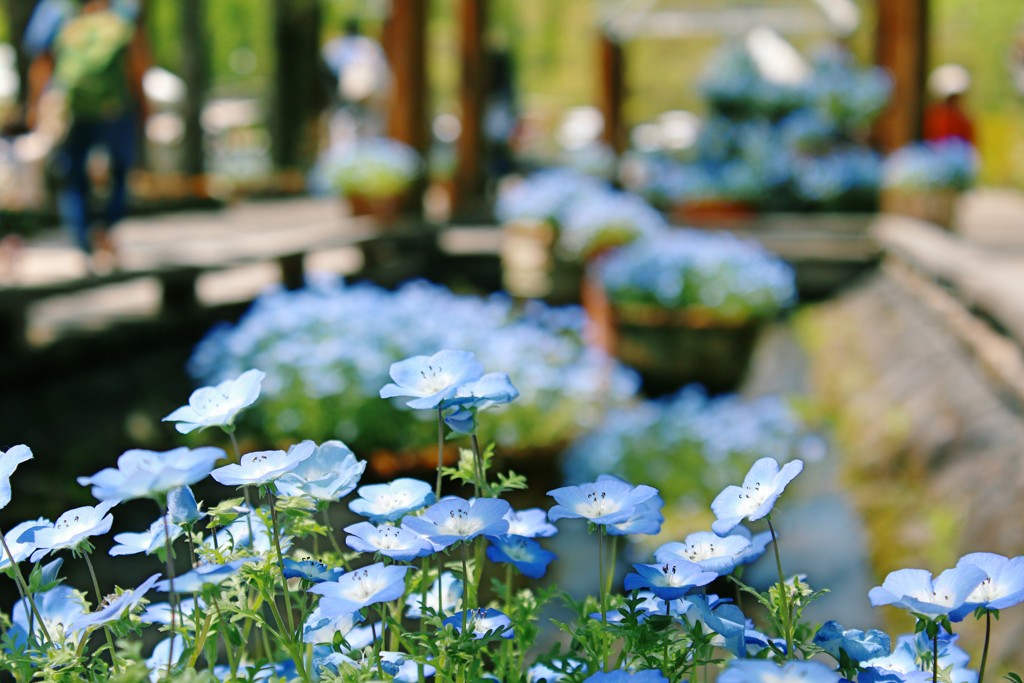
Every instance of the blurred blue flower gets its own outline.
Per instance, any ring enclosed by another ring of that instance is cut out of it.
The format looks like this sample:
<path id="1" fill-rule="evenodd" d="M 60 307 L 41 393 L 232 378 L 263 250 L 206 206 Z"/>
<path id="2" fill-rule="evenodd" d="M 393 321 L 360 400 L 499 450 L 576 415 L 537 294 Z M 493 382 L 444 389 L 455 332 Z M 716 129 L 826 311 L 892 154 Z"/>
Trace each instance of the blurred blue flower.
<path id="1" fill-rule="evenodd" d="M 456 497 L 447 497 L 429 507 L 419 516 L 406 516 L 402 522 L 403 527 L 427 539 L 437 549 L 442 549 L 460 541 L 467 541 L 480 536 L 501 536 L 507 532 L 508 523 L 504 518 L 511 508 L 505 500 L 494 498 L 478 498 L 471 501 Z"/>
<path id="2" fill-rule="evenodd" d="M 432 554 L 434 550 L 432 545 L 417 534 L 397 526 L 386 524 L 375 526 L 368 522 L 361 522 L 344 528 L 349 535 L 344 542 L 351 548 L 360 553 L 379 553 L 394 560 L 406 562 L 416 558 Z"/>
<path id="3" fill-rule="evenodd" d="M 549 520 L 581 518 L 593 523 L 606 525 L 623 523 L 630 519 L 638 505 L 658 495 L 657 490 L 647 485 L 634 486 L 610 478 L 591 483 L 560 488 L 547 492 L 558 503 L 549 510 Z"/>
<path id="4" fill-rule="evenodd" d="M 977 566 L 965 564 L 945 571 L 933 580 L 931 573 L 921 569 L 902 569 L 889 573 L 882 585 L 870 589 L 869 596 L 872 606 L 892 605 L 912 612 L 929 616 L 948 615 L 964 607 L 968 598 L 987 578 L 986 572 Z"/>
<path id="5" fill-rule="evenodd" d="M 380 656 L 383 670 L 387 675 L 392 676 L 394 681 L 401 683 L 416 683 L 418 676 L 419 664 L 408 654 L 399 652 L 381 651 Z M 436 672 L 436 668 L 426 663 L 423 667 L 423 675 L 427 678 L 434 676 Z"/>
<path id="6" fill-rule="evenodd" d="M 386 384 L 380 391 L 381 398 L 404 397 L 415 397 L 405 404 L 414 409 L 431 409 L 436 408 L 452 398 L 461 385 L 480 379 L 483 375 L 483 368 L 471 352 L 445 349 L 431 356 L 415 356 L 392 364 L 390 374 L 395 383 Z"/>
<path id="7" fill-rule="evenodd" d="M 537 662 L 526 671 L 527 683 L 557 683 L 565 679 L 568 674 L 585 671 L 586 667 L 584 663 L 570 659 L 560 661 L 558 660 L 550 662 L 551 665 L 541 662 Z"/>
<path id="8" fill-rule="evenodd" d="M 584 683 L 668 683 L 669 679 L 664 676 L 660 670 L 652 669 L 647 670 L 633 671 L 618 670 L 607 672 L 597 672 L 583 679 Z"/>
<path id="9" fill-rule="evenodd" d="M 34 600 L 47 632 L 57 645 L 67 644 L 77 645 L 82 635 L 81 631 L 71 628 L 74 621 L 85 613 L 85 603 L 80 593 L 70 587 L 61 585 L 34 595 Z M 34 617 L 27 600 L 23 597 L 14 606 L 11 612 L 11 624 L 7 634 L 17 651 L 24 651 L 27 644 L 30 630 L 36 642 L 43 642 L 43 628 Z"/>
<path id="10" fill-rule="evenodd" d="M 186 434 L 198 429 L 214 426 L 232 430 L 237 413 L 255 402 L 259 396 L 265 373 L 259 370 L 248 370 L 236 378 L 224 381 L 212 387 L 203 387 L 193 392 L 190 396 L 188 405 L 180 407 L 165 417 L 163 421 L 176 422 L 175 428 L 181 433 Z"/>
<path id="11" fill-rule="evenodd" d="M 432 486 L 424 482 L 409 478 L 398 478 L 388 483 L 363 486 L 356 491 L 359 497 L 349 502 L 349 507 L 352 512 L 369 518 L 371 523 L 396 522 L 408 513 L 416 511 L 433 503 L 435 498 Z"/>
<path id="12" fill-rule="evenodd" d="M 241 456 L 240 463 L 232 463 L 211 471 L 211 476 L 219 483 L 229 486 L 251 486 L 268 484 L 297 468 L 299 464 L 313 455 L 316 445 L 311 441 L 304 441 L 290 447 L 287 452 L 281 450 L 252 452 Z"/>
<path id="13" fill-rule="evenodd" d="M 308 592 L 323 596 L 320 602 L 322 613 L 328 617 L 355 612 L 369 605 L 398 599 L 405 593 L 405 575 L 410 567 L 394 565 L 387 566 L 382 563 L 377 563 L 348 572 L 332 582 L 321 583 L 310 588 Z"/>
<path id="14" fill-rule="evenodd" d="M 890 652 L 891 644 L 889 636 L 883 632 L 873 628 L 867 632 L 853 629 L 844 629 L 838 622 L 830 620 L 824 623 L 815 634 L 813 643 L 839 661 L 841 657 L 840 650 L 844 651 L 849 658 L 856 662 L 887 656 Z"/>
<path id="15" fill-rule="evenodd" d="M 0 509 L 5 508 L 10 501 L 12 494 L 10 482 L 10 477 L 12 476 L 18 465 L 34 457 L 31 451 L 26 445 L 17 445 L 12 447 L 5 452 L 0 451 Z"/>
<path id="16" fill-rule="evenodd" d="M 175 635 L 158 642 L 146 662 L 146 666 L 150 672 L 150 682 L 155 683 L 167 673 L 168 665 L 172 667 L 177 665 L 184 651 L 186 643 L 182 635 Z"/>
<path id="17" fill-rule="evenodd" d="M 202 599 L 184 598 L 177 602 L 175 613 L 175 622 L 184 629 L 195 625 L 199 616 L 206 605 Z M 141 623 L 169 625 L 171 620 L 171 607 L 169 602 L 149 602 L 140 616 Z"/>
<path id="18" fill-rule="evenodd" d="M 428 609 L 437 610 L 439 602 L 439 590 L 440 592 L 440 602 L 443 614 L 447 614 L 458 609 L 461 605 L 463 594 L 463 582 L 457 578 L 453 573 L 446 571 L 441 574 L 440 579 L 436 579 L 428 590 L 425 603 Z M 405 616 L 411 619 L 420 619 L 423 596 L 411 594 L 406 599 L 406 611 Z"/>
<path id="19" fill-rule="evenodd" d="M 173 524 L 190 525 L 206 516 L 200 511 L 193 492 L 189 486 L 182 486 L 167 492 L 167 508 L 170 519 Z"/>
<path id="20" fill-rule="evenodd" d="M 532 508 L 520 511 L 511 510 L 504 516 L 509 525 L 507 535 L 520 536 L 530 538 L 550 537 L 557 534 L 557 528 L 547 520 L 547 512 L 539 508 Z"/>
<path id="21" fill-rule="evenodd" d="M 247 557 L 235 560 L 222 565 L 212 564 L 201 565 L 190 571 L 174 578 L 173 584 L 175 594 L 194 593 L 201 593 L 207 586 L 216 586 L 235 575 L 241 567 L 247 563 L 256 561 L 257 558 Z M 155 585 L 155 589 L 160 592 L 170 592 L 170 580 L 166 579 L 160 581 Z"/>
<path id="22" fill-rule="evenodd" d="M 29 558 L 32 553 L 36 548 L 34 541 L 34 530 L 44 528 L 50 525 L 49 519 L 39 518 L 37 520 L 21 522 L 8 531 L 4 536 L 6 544 L 13 556 L 14 562 L 19 564 Z M 6 552 L 1 552 L 0 557 L 0 571 L 8 569 L 11 565 L 11 561 Z"/>
<path id="23" fill-rule="evenodd" d="M 128 532 L 116 534 L 113 539 L 117 545 L 113 546 L 109 552 L 111 556 L 131 555 L 140 553 L 151 554 L 165 547 L 165 531 L 164 520 L 162 517 L 154 521 L 145 532 L 134 533 Z M 168 522 L 172 542 L 184 532 L 180 526 Z"/>
<path id="24" fill-rule="evenodd" d="M 31 561 L 36 562 L 50 553 L 65 549 L 71 549 L 74 553 L 89 537 L 106 534 L 110 530 L 113 520 L 109 510 L 116 505 L 118 501 L 105 501 L 93 507 L 85 506 L 73 509 L 62 514 L 53 524 L 28 530 L 23 535 L 21 540 L 32 542 L 38 549 L 31 554 Z"/>
<path id="25" fill-rule="evenodd" d="M 718 519 L 712 524 L 713 532 L 725 536 L 743 520 L 755 521 L 770 514 L 776 501 L 788 484 L 804 469 L 802 460 L 792 460 L 780 469 L 778 464 L 773 458 L 762 458 L 754 463 L 744 479 L 743 486 L 728 486 L 712 501 L 711 508 Z"/>
<path id="26" fill-rule="evenodd" d="M 303 642 L 313 644 L 332 643 L 336 634 L 340 634 L 343 638 L 349 634 L 358 622 L 362 621 L 363 617 L 357 612 L 344 613 L 332 616 L 326 616 L 318 604 L 308 616 L 302 627 Z"/>
<path id="27" fill-rule="evenodd" d="M 508 616 L 498 610 L 491 608 L 477 608 L 457 613 L 443 621 L 443 627 L 452 626 L 456 633 L 462 633 L 463 623 L 465 617 L 466 629 L 473 634 L 473 639 L 478 640 L 483 638 L 490 632 L 496 632 L 501 628 L 500 638 L 510 639 L 514 637 L 511 621 Z"/>
<path id="28" fill-rule="evenodd" d="M 478 412 L 494 406 L 508 404 L 518 398 L 519 392 L 512 384 L 507 374 L 495 372 L 483 375 L 480 379 L 459 386 L 449 404 L 454 406 L 453 410 L 445 415 L 445 421 L 453 431 L 463 434 L 475 433 L 476 427 L 475 420 Z"/>
<path id="29" fill-rule="evenodd" d="M 837 683 L 841 678 L 839 674 L 820 662 L 812 661 L 790 661 L 782 665 L 770 661 L 746 659 L 732 659 L 717 679 L 722 683 L 796 683 Z"/>
<path id="30" fill-rule="evenodd" d="M 712 595 L 693 595 L 686 599 L 695 607 L 695 614 L 692 618 L 693 621 L 699 621 L 723 638 L 722 646 L 738 657 L 746 656 L 747 650 L 746 634 L 747 628 L 747 622 L 745 616 L 737 606 L 726 600 L 722 600 Z"/>
<path id="31" fill-rule="evenodd" d="M 77 482 L 83 486 L 92 486 L 92 495 L 99 500 L 121 502 L 143 497 L 156 498 L 176 488 L 193 484 L 207 477 L 211 472 L 216 461 L 224 457 L 224 452 L 218 448 L 207 447 L 192 449 L 182 447 L 164 452 L 159 452 L 137 449 L 127 451 L 118 458 L 117 468 L 106 468 L 89 477 L 78 477 Z"/>
<path id="32" fill-rule="evenodd" d="M 697 564 L 684 560 L 673 560 L 657 564 L 634 564 L 635 573 L 625 575 L 624 586 L 627 591 L 647 589 L 663 600 L 673 600 L 681 598 L 699 587 L 705 586 L 718 578 L 718 573 L 705 571 Z"/>
<path id="33" fill-rule="evenodd" d="M 519 536 L 506 535 L 497 537 L 491 536 L 487 537 L 490 542 L 486 552 L 487 558 L 496 563 L 512 563 L 518 571 L 529 578 L 539 579 L 545 574 L 548 566 L 556 557 L 554 553 L 546 550 L 535 540 Z"/>
<path id="34" fill-rule="evenodd" d="M 903 635 L 898 638 L 892 653 L 860 662 L 863 671 L 858 680 L 864 683 L 925 683 L 932 679 L 931 659 L 935 643 L 923 633 L 913 635 Z M 978 672 L 968 669 L 969 654 L 955 644 L 959 636 L 949 634 L 941 627 L 937 638 L 938 654 L 938 666 L 941 671 L 948 671 L 949 679 L 952 683 L 976 683 L 978 679 Z"/>
<path id="35" fill-rule="evenodd" d="M 345 572 L 342 568 L 329 568 L 325 563 L 311 559 L 305 559 L 297 561 L 290 558 L 283 558 L 283 574 L 286 579 L 297 578 L 316 583 L 335 580 Z"/>
<path id="36" fill-rule="evenodd" d="M 288 496 L 303 496 L 322 501 L 337 501 L 355 489 L 366 467 L 366 462 L 357 460 L 349 448 L 341 441 L 331 440 L 316 447 L 312 455 L 304 460 L 294 469 L 277 479 L 275 483 L 279 493 Z"/>

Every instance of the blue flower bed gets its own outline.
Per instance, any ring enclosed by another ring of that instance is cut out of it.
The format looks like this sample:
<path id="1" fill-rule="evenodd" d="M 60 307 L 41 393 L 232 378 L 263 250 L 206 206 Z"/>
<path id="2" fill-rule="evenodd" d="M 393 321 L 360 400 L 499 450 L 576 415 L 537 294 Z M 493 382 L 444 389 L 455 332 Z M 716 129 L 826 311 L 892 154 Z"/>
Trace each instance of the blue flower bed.
<path id="1" fill-rule="evenodd" d="M 883 184 L 885 188 L 903 191 L 952 190 L 965 190 L 973 184 L 977 175 L 978 157 L 975 149 L 968 143 L 955 139 L 936 142 L 916 143 L 898 149 L 886 159 L 883 171 Z"/>

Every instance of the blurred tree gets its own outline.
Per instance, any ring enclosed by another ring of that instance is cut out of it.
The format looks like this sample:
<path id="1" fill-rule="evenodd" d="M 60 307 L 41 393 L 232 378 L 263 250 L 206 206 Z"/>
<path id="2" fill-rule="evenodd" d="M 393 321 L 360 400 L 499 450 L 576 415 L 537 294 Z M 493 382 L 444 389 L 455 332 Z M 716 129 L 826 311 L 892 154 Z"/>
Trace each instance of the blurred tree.
<path id="1" fill-rule="evenodd" d="M 187 175 L 198 176 L 204 173 L 204 153 L 203 132 L 201 119 L 208 88 L 208 37 L 204 20 L 205 0 L 182 0 L 182 75 L 186 85 L 186 97 L 184 105 L 184 128 L 183 170 Z"/>
<path id="2" fill-rule="evenodd" d="M 270 117 L 273 161 L 278 169 L 299 168 L 311 163 L 315 150 L 315 126 L 317 118 L 326 103 L 322 87 L 320 47 L 321 12 L 318 0 L 273 0 L 275 65 Z"/>

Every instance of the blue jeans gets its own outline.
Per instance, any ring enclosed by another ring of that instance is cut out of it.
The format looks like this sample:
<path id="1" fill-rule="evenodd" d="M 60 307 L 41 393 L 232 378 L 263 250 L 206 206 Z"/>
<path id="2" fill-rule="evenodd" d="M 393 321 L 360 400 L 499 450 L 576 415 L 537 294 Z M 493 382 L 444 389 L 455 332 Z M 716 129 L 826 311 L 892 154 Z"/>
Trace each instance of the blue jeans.
<path id="1" fill-rule="evenodd" d="M 127 175 L 135 157 L 135 116 L 130 112 L 111 120 L 77 121 L 72 123 L 65 141 L 57 152 L 57 169 L 59 188 L 57 197 L 58 207 L 62 220 L 71 232 L 75 241 L 86 254 L 91 253 L 90 226 L 94 218 L 100 220 L 106 228 L 111 227 L 125 216 L 127 197 Z M 110 158 L 110 190 L 106 208 L 102 215 L 94 216 L 90 213 L 90 184 L 87 168 L 87 162 L 90 151 L 98 147 L 105 148 Z"/>

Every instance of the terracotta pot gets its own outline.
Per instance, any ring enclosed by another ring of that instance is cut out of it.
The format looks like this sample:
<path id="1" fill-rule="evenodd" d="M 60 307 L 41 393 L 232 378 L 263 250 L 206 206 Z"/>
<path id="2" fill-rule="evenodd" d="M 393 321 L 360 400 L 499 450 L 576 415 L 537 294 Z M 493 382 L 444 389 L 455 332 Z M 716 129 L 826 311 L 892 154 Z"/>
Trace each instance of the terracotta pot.
<path id="1" fill-rule="evenodd" d="M 739 201 L 720 199 L 707 199 L 703 200 L 689 201 L 672 205 L 669 210 L 670 218 L 674 223 L 695 227 L 716 228 L 734 228 L 745 225 L 756 215 L 756 211 L 750 204 Z"/>
<path id="2" fill-rule="evenodd" d="M 401 214 L 405 201 L 405 194 L 388 197 L 375 197 L 360 195 L 350 195 L 346 197 L 350 206 L 352 215 L 357 216 L 369 216 L 382 225 L 392 225 L 396 223 Z"/>

